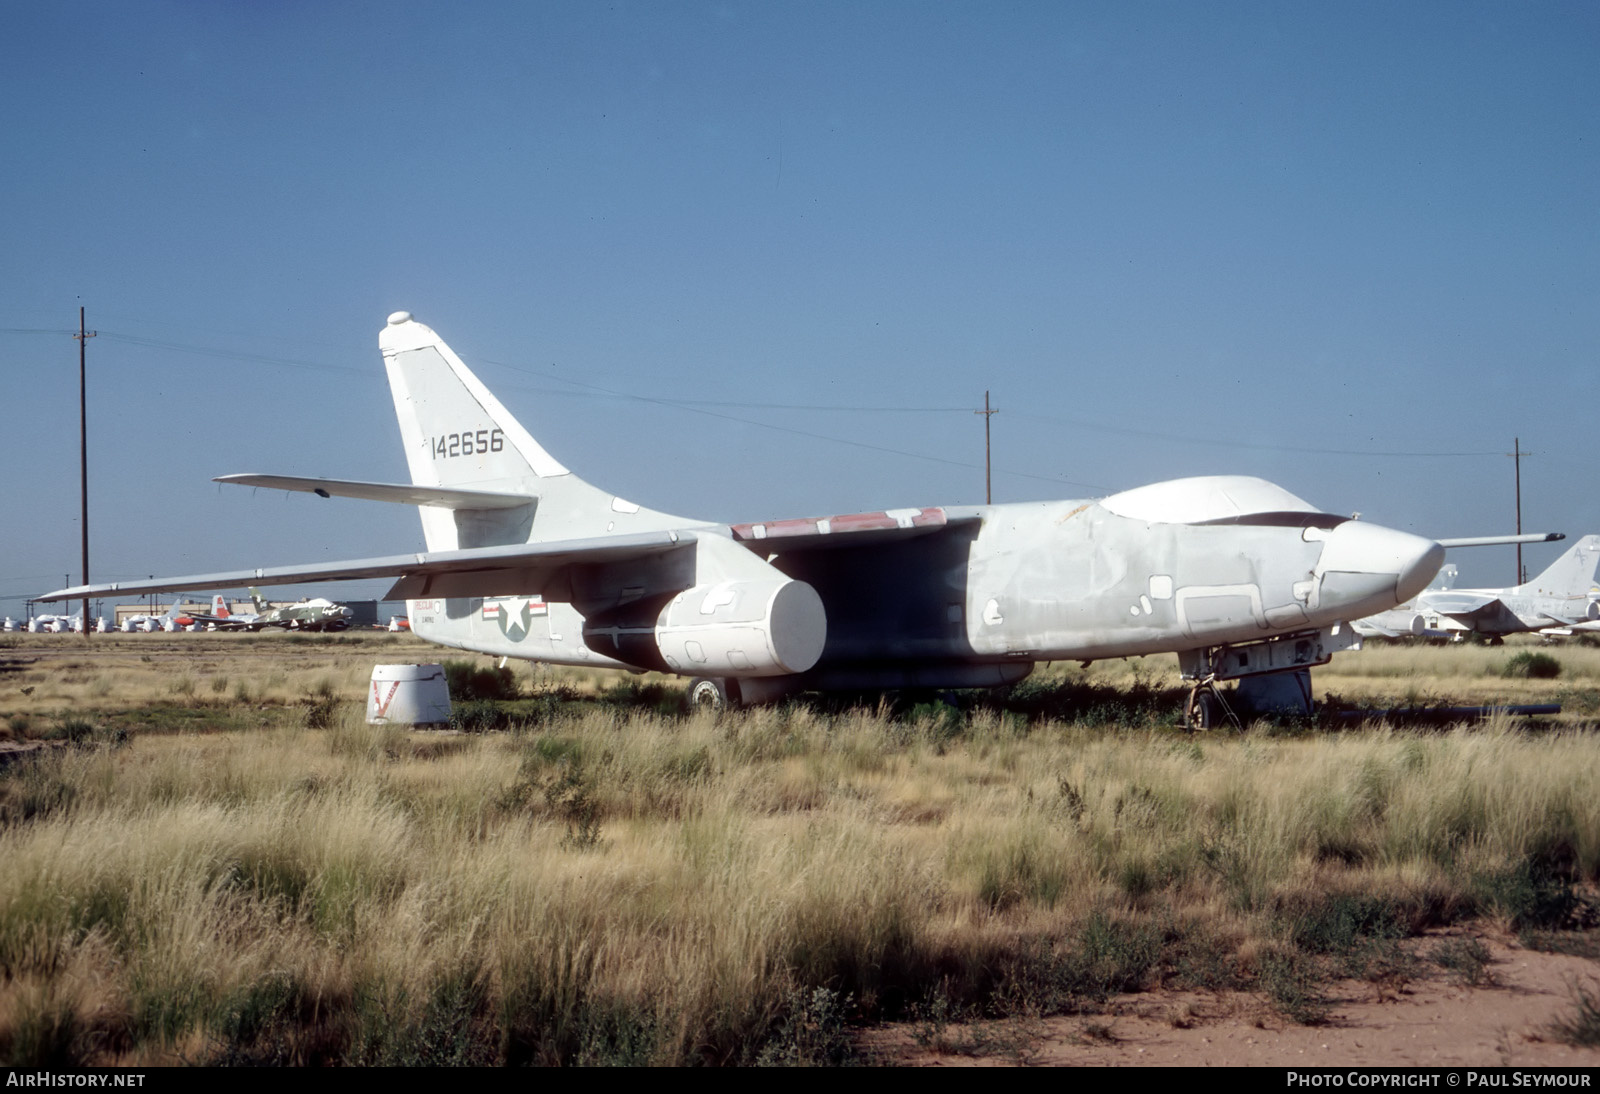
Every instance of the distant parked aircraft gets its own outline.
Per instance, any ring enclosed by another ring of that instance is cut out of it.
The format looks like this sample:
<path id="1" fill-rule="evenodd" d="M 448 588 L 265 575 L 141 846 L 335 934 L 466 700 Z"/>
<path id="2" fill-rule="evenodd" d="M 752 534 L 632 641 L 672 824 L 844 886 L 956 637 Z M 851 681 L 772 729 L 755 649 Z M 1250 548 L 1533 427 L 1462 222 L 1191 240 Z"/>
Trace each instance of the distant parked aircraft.
<path id="1" fill-rule="evenodd" d="M 212 599 L 212 609 L 210 613 L 200 612 L 184 613 L 193 629 L 220 630 L 243 629 L 252 629 L 257 616 L 250 613 L 235 613 L 231 611 L 223 595 L 217 594 Z"/>
<path id="2" fill-rule="evenodd" d="M 379 336 L 413 482 L 403 484 L 238 474 L 220 481 L 419 505 L 427 553 L 59 590 L 44 600 L 156 589 L 196 589 L 394 576 L 399 580 L 385 599 L 406 599 L 414 632 L 443 645 L 554 663 L 664 670 L 692 677 L 690 695 L 708 705 L 771 699 L 799 690 L 988 686 L 1023 679 L 1037 662 L 1174 652 L 1196 688 L 1189 705 L 1194 721 L 1208 723 L 1215 680 L 1305 672 L 1356 641 L 1345 621 L 1402 604 L 1427 585 L 1445 551 L 1431 540 L 1321 511 L 1280 487 L 1253 477 L 1202 477 L 1158 483 L 1097 500 L 896 509 L 815 519 L 719 524 L 649 510 L 585 483 L 548 454 L 431 329 L 399 311 Z"/>
<path id="3" fill-rule="evenodd" d="M 1506 634 L 1583 626 L 1600 620 L 1600 584 L 1596 580 L 1600 559 L 1600 535 L 1585 535 L 1533 581 L 1513 587 L 1457 590 L 1450 587 L 1431 587 L 1403 606 L 1356 621 L 1355 628 L 1365 635 L 1448 636 L 1462 640 L 1475 633 L 1497 641 Z"/>
<path id="4" fill-rule="evenodd" d="M 163 631 L 176 632 L 191 624 L 194 620 L 180 609 L 183 597 L 175 599 L 170 609 L 164 614 L 144 614 L 128 616 L 123 619 L 120 628 L 123 632 L 128 633 Z"/>
<path id="5" fill-rule="evenodd" d="M 27 631 L 31 633 L 81 633 L 83 626 L 82 611 L 73 615 L 57 615 L 47 614 L 34 616 L 27 622 Z"/>
<path id="6" fill-rule="evenodd" d="M 350 607 L 322 598 L 311 598 L 278 608 L 267 607 L 259 591 L 253 587 L 249 591 L 257 612 L 241 625 L 251 630 L 260 630 L 270 626 L 294 630 L 321 631 L 337 631 L 349 628 L 352 615 Z"/>

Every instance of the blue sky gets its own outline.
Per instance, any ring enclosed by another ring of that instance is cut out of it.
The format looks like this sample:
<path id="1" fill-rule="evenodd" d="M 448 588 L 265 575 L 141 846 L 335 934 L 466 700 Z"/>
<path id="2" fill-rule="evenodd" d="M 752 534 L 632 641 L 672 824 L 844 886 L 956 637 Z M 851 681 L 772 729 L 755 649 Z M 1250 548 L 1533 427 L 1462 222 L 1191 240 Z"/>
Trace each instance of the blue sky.
<path id="1" fill-rule="evenodd" d="M 743 520 L 983 500 L 982 393 L 992 391 L 996 501 L 1091 496 L 1183 474 L 1238 473 L 1266 476 L 1328 510 L 1440 537 L 1510 529 L 1513 437 L 1522 444 L 1525 527 L 1600 532 L 1594 416 L 1600 384 L 1600 6 L 1556 3 L 1191 4 L 701 3 L 61 3 L 0 7 L 7 62 L 0 70 L 0 378 L 14 461 L 1 495 L 0 612 L 78 571 L 75 316 L 89 314 L 92 575 L 97 581 L 392 553 L 422 546 L 411 509 L 213 485 L 212 475 L 258 471 L 400 481 L 406 472 L 375 340 L 387 313 L 404 307 L 439 331 L 559 460 L 640 504 L 696 517 Z M 1455 552 L 1467 583 L 1509 583 L 1511 551 Z M 1534 572 L 1560 549 L 1529 550 Z M 381 585 L 319 591 L 375 596 Z"/>

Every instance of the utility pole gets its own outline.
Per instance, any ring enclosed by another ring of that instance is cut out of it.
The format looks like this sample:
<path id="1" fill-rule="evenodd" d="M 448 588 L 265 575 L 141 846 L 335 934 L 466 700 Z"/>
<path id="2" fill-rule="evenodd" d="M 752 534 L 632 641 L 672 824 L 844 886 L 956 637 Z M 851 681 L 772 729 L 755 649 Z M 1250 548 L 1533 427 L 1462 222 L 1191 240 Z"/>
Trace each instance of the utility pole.
<path id="1" fill-rule="evenodd" d="M 1514 438 L 1514 451 L 1513 455 L 1515 472 L 1516 533 L 1520 536 L 1522 532 L 1520 497 L 1520 460 L 1523 455 L 1532 453 L 1523 453 L 1520 449 L 1520 438 Z M 1525 583 L 1526 577 L 1522 557 L 1522 546 L 1519 542 L 1516 547 L 1517 555 L 1517 577 L 1514 584 L 1520 585 Z"/>
<path id="2" fill-rule="evenodd" d="M 80 518 L 83 584 L 89 585 L 89 540 L 87 474 L 86 373 L 86 339 L 96 336 L 96 332 L 90 332 L 85 329 L 85 309 L 80 305 L 80 330 L 74 337 L 79 343 L 80 429 Z M 92 631 L 89 615 L 90 600 L 86 595 L 82 601 L 81 615 L 86 643 Z"/>
<path id="3" fill-rule="evenodd" d="M 992 504 L 991 471 L 990 419 L 993 414 L 998 413 L 998 409 L 990 409 L 990 392 L 986 389 L 985 396 L 985 408 L 981 411 L 974 411 L 975 414 L 981 414 L 985 420 L 985 505 Z"/>

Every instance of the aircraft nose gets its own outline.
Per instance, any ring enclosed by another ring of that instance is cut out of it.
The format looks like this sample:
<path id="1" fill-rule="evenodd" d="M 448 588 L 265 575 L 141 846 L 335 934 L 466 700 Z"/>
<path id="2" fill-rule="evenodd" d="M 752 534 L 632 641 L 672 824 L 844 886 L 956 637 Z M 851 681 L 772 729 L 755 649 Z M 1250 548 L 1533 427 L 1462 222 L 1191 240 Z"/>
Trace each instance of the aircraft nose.
<path id="1" fill-rule="evenodd" d="M 1330 530 L 1315 572 L 1320 581 L 1319 605 L 1324 608 L 1345 607 L 1353 614 L 1366 614 L 1389 609 L 1409 600 L 1426 587 L 1444 561 L 1444 547 L 1426 538 L 1356 521 L 1348 521 Z"/>

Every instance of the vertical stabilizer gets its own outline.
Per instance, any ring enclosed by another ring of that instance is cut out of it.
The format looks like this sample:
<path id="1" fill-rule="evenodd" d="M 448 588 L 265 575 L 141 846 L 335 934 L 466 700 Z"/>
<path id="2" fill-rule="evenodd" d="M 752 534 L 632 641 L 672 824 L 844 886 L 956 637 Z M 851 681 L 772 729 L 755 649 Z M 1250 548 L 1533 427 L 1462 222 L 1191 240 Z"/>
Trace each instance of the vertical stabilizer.
<path id="1" fill-rule="evenodd" d="M 1600 535 L 1586 535 L 1533 580 L 1517 588 L 1516 592 L 1524 595 L 1565 597 L 1586 596 L 1596 586 L 1596 570 L 1600 563 Z"/>
<path id="2" fill-rule="evenodd" d="M 637 506 L 580 480 L 545 451 L 433 330 L 402 311 L 391 315 L 379 337 L 412 481 L 416 485 L 467 488 L 527 494 L 530 504 L 510 509 L 487 510 L 420 508 L 429 550 L 502 545 L 685 527 L 695 523 Z"/>

